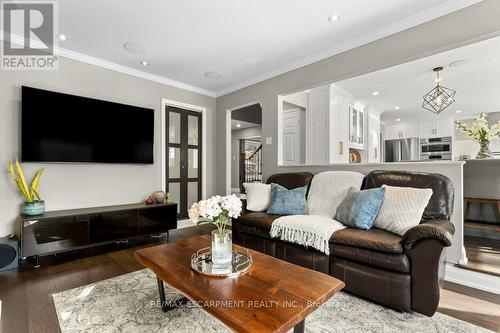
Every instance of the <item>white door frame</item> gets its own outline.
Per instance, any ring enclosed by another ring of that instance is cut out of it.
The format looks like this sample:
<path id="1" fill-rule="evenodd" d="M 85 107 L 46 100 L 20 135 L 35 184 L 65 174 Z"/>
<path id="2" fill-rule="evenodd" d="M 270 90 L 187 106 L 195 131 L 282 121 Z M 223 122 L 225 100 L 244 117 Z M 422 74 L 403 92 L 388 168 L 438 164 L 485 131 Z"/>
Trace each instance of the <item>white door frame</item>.
<path id="1" fill-rule="evenodd" d="M 226 195 L 231 195 L 231 158 L 232 154 L 231 149 L 231 121 L 232 117 L 231 116 L 231 112 L 242 108 L 257 104 L 259 104 L 262 111 L 262 104 L 258 101 L 253 101 L 226 110 L 226 122 L 225 120 L 226 126 L 226 150 L 225 148 L 226 154 Z"/>
<path id="2" fill-rule="evenodd" d="M 197 112 L 200 112 L 202 117 L 202 189 L 201 198 L 206 200 L 206 185 L 207 179 L 206 175 L 207 163 L 206 155 L 207 137 L 206 125 L 207 109 L 206 107 L 199 106 L 167 99 L 162 99 L 162 104 L 160 116 L 161 128 L 161 183 L 161 187 L 163 191 L 166 191 L 166 171 L 167 161 L 166 148 L 167 144 L 166 137 L 168 132 L 165 127 L 166 121 L 166 106 L 170 106 Z"/>

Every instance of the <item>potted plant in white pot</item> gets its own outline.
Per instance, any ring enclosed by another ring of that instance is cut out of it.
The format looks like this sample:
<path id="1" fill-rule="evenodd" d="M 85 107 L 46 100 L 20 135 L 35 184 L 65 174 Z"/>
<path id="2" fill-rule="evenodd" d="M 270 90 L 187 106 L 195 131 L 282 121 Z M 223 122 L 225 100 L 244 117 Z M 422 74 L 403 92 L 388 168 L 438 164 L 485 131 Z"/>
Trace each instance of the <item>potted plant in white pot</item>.
<path id="1" fill-rule="evenodd" d="M 208 223 L 212 223 L 218 228 L 213 230 L 211 235 L 212 241 L 211 251 L 213 264 L 221 266 L 229 264 L 232 259 L 232 235 L 231 230 L 226 229 L 227 224 L 230 219 L 239 217 L 242 209 L 242 201 L 235 195 L 230 195 L 226 196 L 214 196 L 208 199 L 193 204 L 188 211 L 189 217 L 192 222 L 197 224 Z"/>
<path id="2" fill-rule="evenodd" d="M 14 163 L 9 161 L 8 167 L 8 171 L 12 177 L 19 191 L 23 197 L 25 201 L 23 208 L 23 214 L 31 216 L 44 214 L 45 210 L 45 202 L 41 198 L 38 191 L 39 183 L 41 176 L 43 172 L 43 169 L 38 170 L 35 175 L 31 183 L 30 187 L 27 185 L 22 168 L 17 159 Z"/>

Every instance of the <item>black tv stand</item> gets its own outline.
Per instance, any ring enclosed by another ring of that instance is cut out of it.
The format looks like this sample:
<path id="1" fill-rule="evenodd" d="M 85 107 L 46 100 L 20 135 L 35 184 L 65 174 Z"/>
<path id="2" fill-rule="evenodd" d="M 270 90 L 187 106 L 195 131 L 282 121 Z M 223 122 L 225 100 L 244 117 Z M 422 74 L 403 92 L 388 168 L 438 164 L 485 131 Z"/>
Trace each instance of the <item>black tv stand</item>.
<path id="1" fill-rule="evenodd" d="M 48 255 L 77 250 L 112 243 L 124 243 L 131 239 L 152 236 L 156 237 L 160 234 L 166 233 L 168 238 L 169 230 L 177 229 L 177 203 L 151 205 L 135 204 L 78 209 L 55 211 L 51 211 L 39 216 L 32 216 L 20 215 L 21 233 L 21 255 L 23 259 L 28 259 L 35 267 L 39 267 L 39 256 Z"/>

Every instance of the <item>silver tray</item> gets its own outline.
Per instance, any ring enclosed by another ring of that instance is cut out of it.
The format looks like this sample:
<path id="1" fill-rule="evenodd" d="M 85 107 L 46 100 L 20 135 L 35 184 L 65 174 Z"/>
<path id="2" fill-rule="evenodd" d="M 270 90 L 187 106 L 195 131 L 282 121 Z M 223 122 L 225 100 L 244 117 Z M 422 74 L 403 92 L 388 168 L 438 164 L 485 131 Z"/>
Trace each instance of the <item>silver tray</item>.
<path id="1" fill-rule="evenodd" d="M 223 266 L 213 265 L 211 258 L 211 247 L 203 248 L 192 255 L 191 262 L 191 268 L 198 273 L 210 276 L 227 277 L 232 276 L 236 276 L 247 271 L 251 267 L 253 262 L 248 250 L 244 253 L 232 250 L 232 262 Z"/>

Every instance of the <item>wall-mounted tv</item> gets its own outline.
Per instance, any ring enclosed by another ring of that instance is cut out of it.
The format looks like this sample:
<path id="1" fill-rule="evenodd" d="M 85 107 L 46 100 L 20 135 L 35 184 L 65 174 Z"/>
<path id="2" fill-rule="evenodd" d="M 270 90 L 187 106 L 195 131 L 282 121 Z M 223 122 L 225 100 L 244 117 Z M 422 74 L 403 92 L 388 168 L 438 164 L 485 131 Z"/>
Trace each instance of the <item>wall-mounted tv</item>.
<path id="1" fill-rule="evenodd" d="M 154 128 L 154 110 L 150 109 L 61 93 L 23 86 L 22 91 L 21 161 L 26 162 L 60 162 L 83 163 L 136 163 L 153 164 Z"/>

